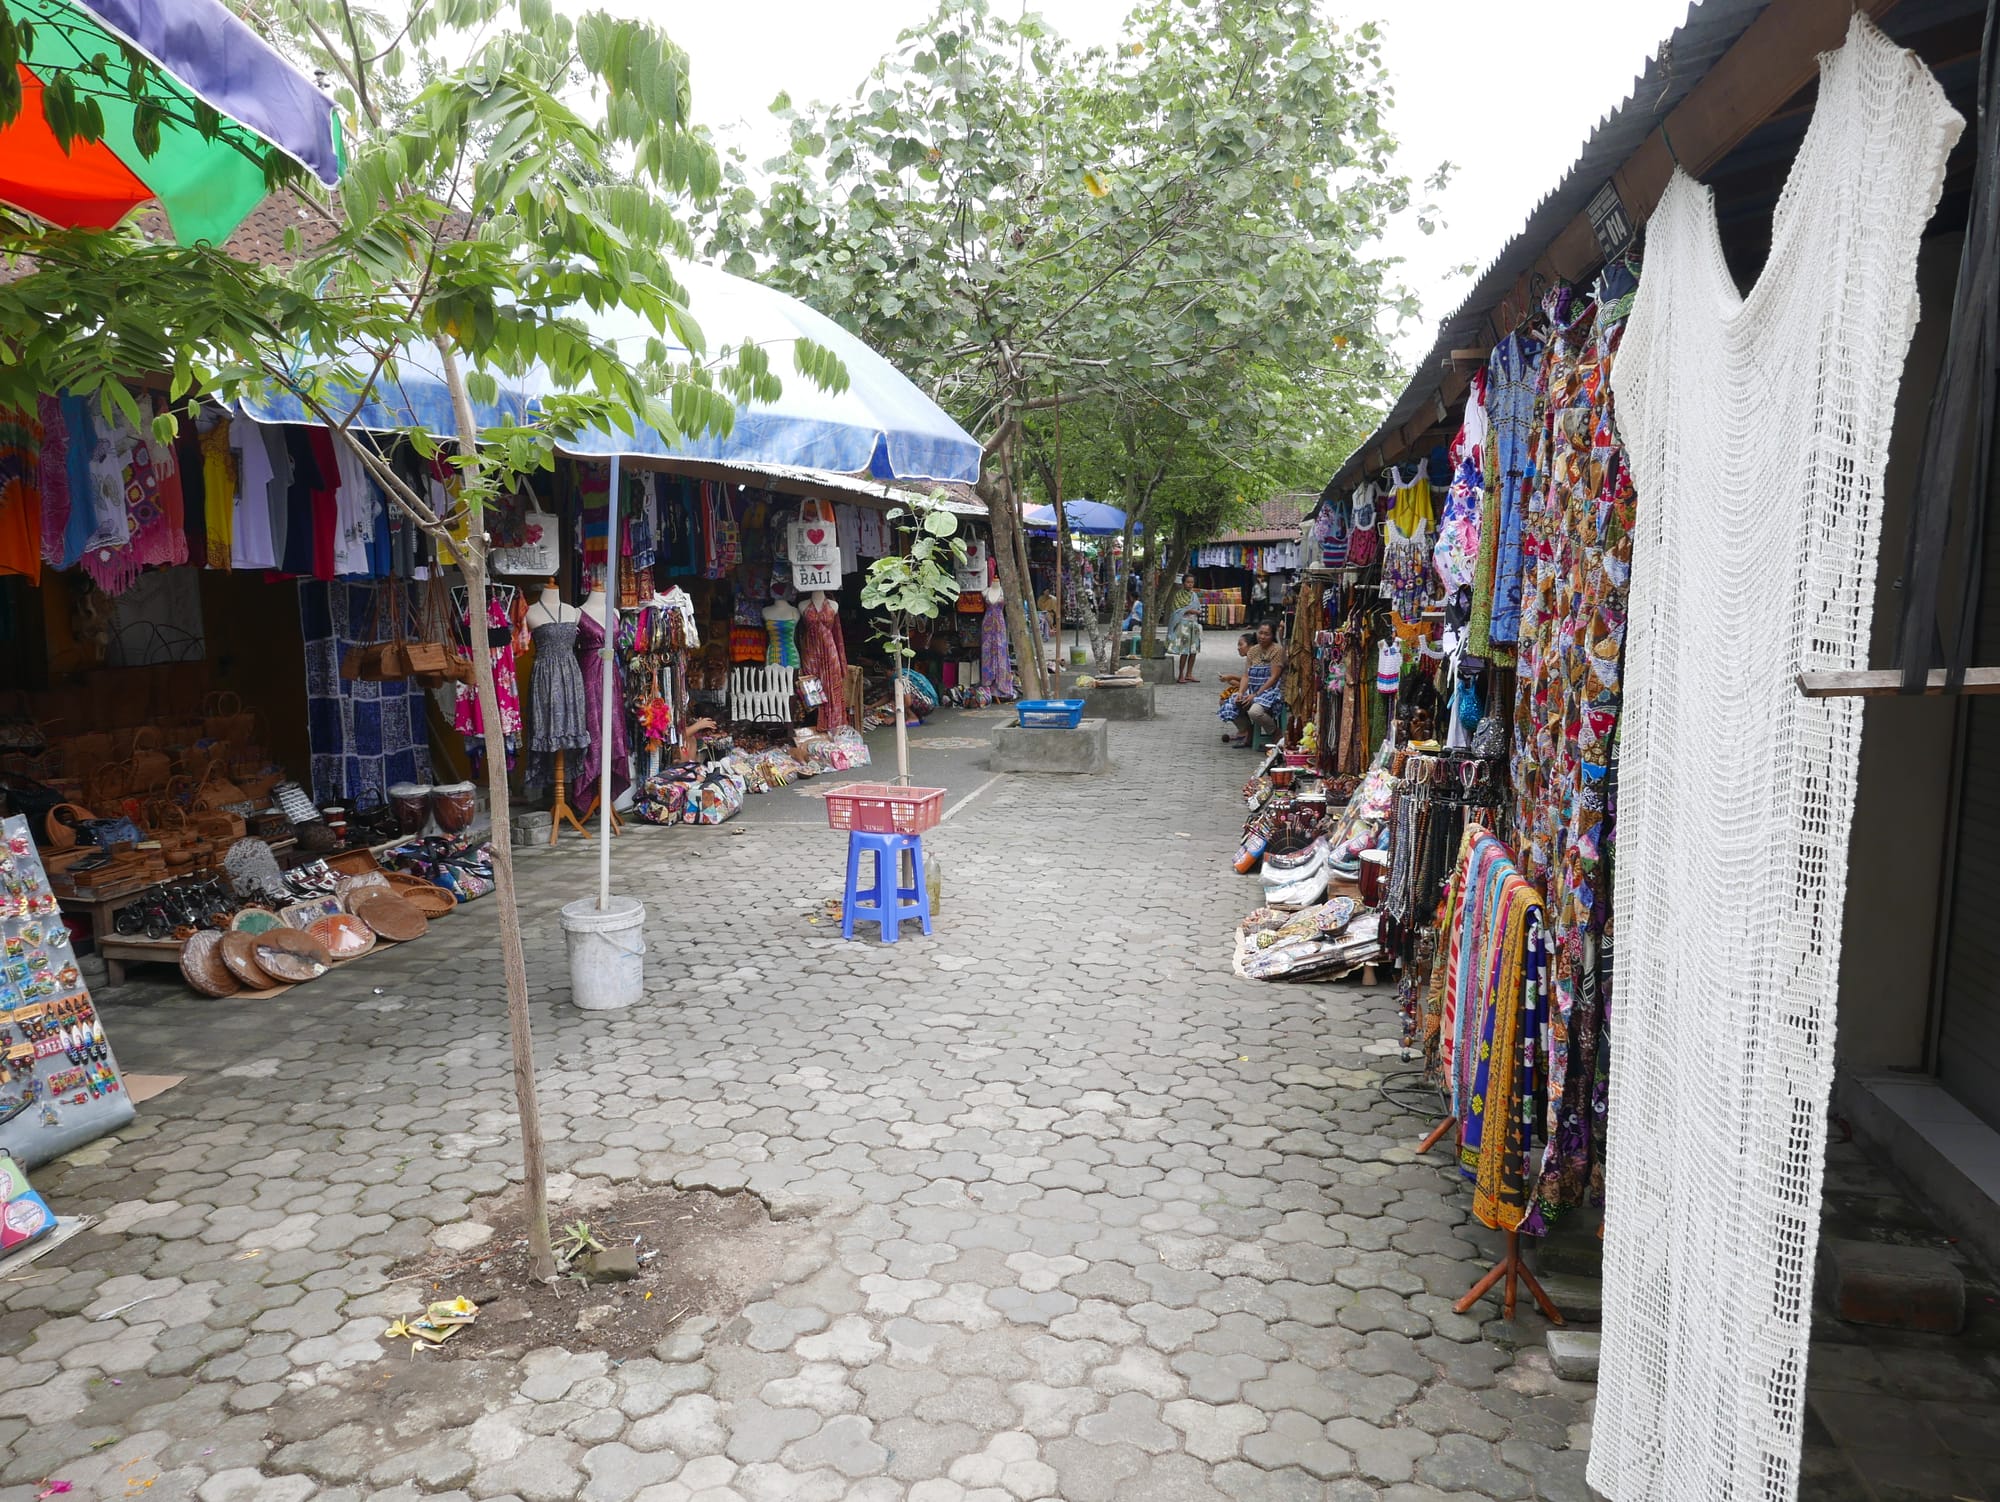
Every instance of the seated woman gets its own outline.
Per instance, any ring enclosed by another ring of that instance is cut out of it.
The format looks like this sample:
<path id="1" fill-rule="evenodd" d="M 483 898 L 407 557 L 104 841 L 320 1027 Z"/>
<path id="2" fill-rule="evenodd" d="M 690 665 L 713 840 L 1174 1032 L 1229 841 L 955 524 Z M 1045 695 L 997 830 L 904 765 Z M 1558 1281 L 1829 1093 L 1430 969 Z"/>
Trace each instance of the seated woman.
<path id="1" fill-rule="evenodd" d="M 1218 711 L 1220 719 L 1237 728 L 1234 736 L 1226 736 L 1236 747 L 1245 748 L 1251 744 L 1252 725 L 1271 733 L 1277 730 L 1277 710 L 1282 701 L 1283 649 L 1277 645 L 1272 625 L 1268 622 L 1259 626 L 1247 649 L 1239 645 L 1245 660 L 1245 672 L 1242 686 L 1234 696 L 1224 701 Z"/>

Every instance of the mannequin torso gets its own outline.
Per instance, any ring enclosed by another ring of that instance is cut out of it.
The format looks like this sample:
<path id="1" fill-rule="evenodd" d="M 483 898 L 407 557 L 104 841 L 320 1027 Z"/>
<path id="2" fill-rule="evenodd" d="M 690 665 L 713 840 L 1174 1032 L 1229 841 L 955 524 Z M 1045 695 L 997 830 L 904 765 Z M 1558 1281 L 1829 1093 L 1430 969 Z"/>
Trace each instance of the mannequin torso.
<path id="1" fill-rule="evenodd" d="M 526 619 L 531 630 L 550 624 L 575 622 L 581 614 L 577 608 L 563 601 L 554 586 L 550 584 L 528 608 Z"/>

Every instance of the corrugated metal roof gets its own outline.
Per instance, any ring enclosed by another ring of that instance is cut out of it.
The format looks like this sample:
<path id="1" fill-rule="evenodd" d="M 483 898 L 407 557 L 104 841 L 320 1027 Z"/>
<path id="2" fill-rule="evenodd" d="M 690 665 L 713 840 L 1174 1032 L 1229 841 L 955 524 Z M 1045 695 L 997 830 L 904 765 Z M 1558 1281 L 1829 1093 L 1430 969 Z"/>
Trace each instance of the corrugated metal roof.
<path id="1" fill-rule="evenodd" d="M 1488 327 L 1487 315 L 1527 272 L 1549 244 L 1584 209 L 1593 195 L 1678 105 L 1707 72 L 1737 41 L 1771 0 L 1701 0 L 1691 5 L 1687 20 L 1663 43 L 1636 79 L 1624 102 L 1599 121 L 1561 181 L 1533 207 L 1521 228 L 1486 267 L 1455 311 L 1443 320 L 1432 348 L 1414 368 L 1407 386 L 1378 427 L 1344 459 L 1328 489 L 1346 488 L 1358 479 L 1364 454 L 1419 414 L 1450 369 L 1451 349 L 1490 345 L 1496 332 Z M 1580 45 L 1588 51 L 1587 24 Z M 1579 54 L 1575 65 L 1587 67 L 1587 59 Z"/>
<path id="2" fill-rule="evenodd" d="M 1258 543 L 1296 540 L 1302 520 L 1315 499 L 1311 492 L 1283 492 L 1267 497 L 1258 508 L 1257 525 L 1229 532 L 1210 540 L 1217 543 Z"/>

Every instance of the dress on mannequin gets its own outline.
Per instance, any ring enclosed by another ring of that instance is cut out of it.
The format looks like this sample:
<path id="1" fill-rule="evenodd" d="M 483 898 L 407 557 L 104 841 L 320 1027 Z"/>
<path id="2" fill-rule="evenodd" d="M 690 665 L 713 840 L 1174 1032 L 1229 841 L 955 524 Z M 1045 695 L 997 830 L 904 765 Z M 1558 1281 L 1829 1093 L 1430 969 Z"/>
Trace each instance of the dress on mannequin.
<path id="1" fill-rule="evenodd" d="M 592 805 L 598 796 L 602 762 L 602 698 L 605 672 L 616 672 L 616 652 L 606 650 L 606 632 L 601 620 L 602 595 L 593 595 L 600 609 L 593 613 L 588 600 L 577 624 L 580 676 L 586 703 L 585 719 L 587 746 L 576 767 L 578 797 L 580 804 Z M 614 802 L 630 785 L 628 741 L 620 687 L 614 681 L 613 692 L 617 696 L 612 713 L 612 795 Z"/>
<path id="2" fill-rule="evenodd" d="M 797 606 L 784 599 L 778 599 L 761 611 L 768 635 L 766 665 L 795 668 L 800 666 L 798 631 L 801 612 Z"/>
<path id="3" fill-rule="evenodd" d="M 804 624 L 803 671 L 819 680 L 827 696 L 819 711 L 819 728 L 825 732 L 851 724 L 846 695 L 846 659 L 838 605 L 823 593 L 815 592 L 800 611 Z"/>
<path id="4" fill-rule="evenodd" d="M 545 590 L 527 612 L 535 652 L 530 691 L 530 725 L 528 746 L 539 782 L 549 782 L 555 753 L 583 748 L 591 744 L 583 670 L 576 653 L 581 613 L 550 588 Z"/>

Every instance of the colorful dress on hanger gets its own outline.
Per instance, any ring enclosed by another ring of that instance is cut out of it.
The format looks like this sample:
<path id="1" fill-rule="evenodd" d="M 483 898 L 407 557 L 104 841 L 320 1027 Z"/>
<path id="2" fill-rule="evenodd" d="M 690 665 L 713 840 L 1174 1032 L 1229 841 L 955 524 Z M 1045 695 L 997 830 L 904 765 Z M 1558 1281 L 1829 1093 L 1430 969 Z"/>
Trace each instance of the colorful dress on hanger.
<path id="1" fill-rule="evenodd" d="M 490 631 L 508 633 L 504 643 L 491 649 L 496 698 L 501 712 L 503 732 L 510 737 L 518 736 L 521 728 L 521 711 L 510 622 L 506 607 L 498 598 L 488 597 L 487 616 Z M 483 736 L 484 726 L 475 683 L 459 683 L 453 718 L 454 729 L 465 736 Z M 471 661 L 471 647 L 457 648 L 461 658 Z M 469 627 L 469 609 L 460 619 Z"/>
<path id="2" fill-rule="evenodd" d="M 1433 555 L 1433 565 L 1449 596 L 1474 585 L 1480 554 L 1480 520 L 1484 491 L 1482 456 L 1488 434 L 1484 402 L 1486 372 L 1482 370 L 1474 372 L 1461 427 L 1451 447 L 1452 478 L 1439 524 Z"/>
<path id="3" fill-rule="evenodd" d="M 236 461 L 230 446 L 231 427 L 227 419 L 215 421 L 199 438 L 202 467 L 205 536 L 205 564 L 206 568 L 228 570 L 232 565 L 235 507 L 238 484 Z"/>
<path id="4" fill-rule="evenodd" d="M 585 725 L 588 741 L 577 767 L 576 802 L 587 807 L 595 804 L 599 789 L 602 747 L 602 702 L 606 673 L 618 673 L 615 653 L 605 651 L 605 628 L 588 612 L 577 621 L 578 654 L 585 694 Z M 611 773 L 613 801 L 630 785 L 626 716 L 622 703 L 622 686 L 614 681 L 612 687 L 615 699 L 612 717 Z"/>
<path id="5" fill-rule="evenodd" d="M 801 619 L 805 629 L 803 660 L 803 671 L 819 680 L 827 697 L 819 710 L 819 728 L 825 732 L 851 724 L 846 695 L 846 659 L 838 606 L 832 598 L 817 604 L 809 601 L 801 607 Z"/>
<path id="6" fill-rule="evenodd" d="M 981 684 L 996 698 L 1014 698 L 1018 696 L 1018 685 L 1011 658 L 1004 604 L 988 605 L 981 628 Z"/>
<path id="7" fill-rule="evenodd" d="M 1383 578 L 1397 615 L 1406 621 L 1418 621 L 1431 591 L 1431 530 L 1434 520 L 1434 503 L 1426 464 L 1420 460 L 1409 475 L 1392 470 L 1393 503 L 1383 525 Z"/>
<path id="8" fill-rule="evenodd" d="M 70 468 L 69 452 L 70 436 L 65 425 L 60 399 L 44 394 L 38 400 L 38 415 L 41 426 L 41 441 L 38 459 L 38 484 L 41 500 L 41 558 L 46 566 L 59 569 L 65 565 L 65 537 L 71 514 Z"/>
<path id="9" fill-rule="evenodd" d="M 19 574 L 37 583 L 42 565 L 42 524 L 37 449 L 40 437 L 36 421 L 22 412 L 0 409 L 0 574 Z"/>
<path id="10" fill-rule="evenodd" d="M 1491 435 L 1484 454 L 1485 488 L 1481 510 L 1479 567 L 1475 577 L 1470 651 L 1510 664 L 1519 628 L 1524 510 L 1534 484 L 1537 389 L 1543 346 L 1538 336 L 1518 331 L 1509 334 L 1493 351 L 1487 367 L 1487 409 Z"/>

